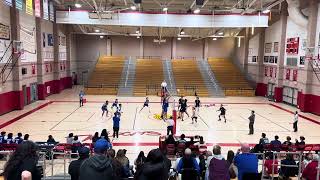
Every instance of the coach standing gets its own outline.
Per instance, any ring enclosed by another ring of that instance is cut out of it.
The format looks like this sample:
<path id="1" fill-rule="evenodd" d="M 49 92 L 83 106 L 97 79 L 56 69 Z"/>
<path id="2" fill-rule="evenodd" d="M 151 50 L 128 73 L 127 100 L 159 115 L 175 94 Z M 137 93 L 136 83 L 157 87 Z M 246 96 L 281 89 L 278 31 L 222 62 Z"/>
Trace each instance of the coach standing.
<path id="1" fill-rule="evenodd" d="M 115 112 L 114 114 L 113 121 L 113 138 L 116 138 L 114 137 L 118 138 L 119 131 L 120 125 L 120 114 L 119 112 Z"/>
<path id="2" fill-rule="evenodd" d="M 294 119 L 293 126 L 294 132 L 297 132 L 298 130 L 298 120 L 299 114 L 298 116 L 298 111 L 296 111 L 294 115 Z"/>
<path id="3" fill-rule="evenodd" d="M 252 109 L 251 114 L 252 115 L 248 118 L 249 120 L 249 135 L 252 135 L 254 132 L 254 127 L 255 117 L 255 113 Z"/>
<path id="4" fill-rule="evenodd" d="M 83 106 L 83 105 L 84 101 L 83 103 L 84 99 L 84 95 L 85 95 L 83 91 L 80 91 L 79 96 L 80 107 Z"/>

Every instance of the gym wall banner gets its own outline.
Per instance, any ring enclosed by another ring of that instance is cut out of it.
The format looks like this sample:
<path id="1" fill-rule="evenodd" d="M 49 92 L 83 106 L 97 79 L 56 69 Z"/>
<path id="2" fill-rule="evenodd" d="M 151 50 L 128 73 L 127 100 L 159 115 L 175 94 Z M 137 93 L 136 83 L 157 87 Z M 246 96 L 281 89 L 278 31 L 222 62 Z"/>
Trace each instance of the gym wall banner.
<path id="1" fill-rule="evenodd" d="M 33 0 L 26 0 L 26 13 L 30 15 L 33 15 Z"/>
<path id="2" fill-rule="evenodd" d="M 12 6 L 12 0 L 5 0 L 4 3 L 9 6 Z"/>
<path id="3" fill-rule="evenodd" d="M 14 1 L 16 2 L 16 8 L 20 10 L 23 10 L 23 0 L 18 0 Z"/>
<path id="4" fill-rule="evenodd" d="M 43 0 L 43 19 L 48 20 L 49 20 L 49 13 L 48 4 L 48 0 Z"/>
<path id="5" fill-rule="evenodd" d="M 41 3 L 40 5 L 40 0 L 35 0 L 35 16 L 37 17 L 41 17 L 41 6 L 40 8 Z"/>

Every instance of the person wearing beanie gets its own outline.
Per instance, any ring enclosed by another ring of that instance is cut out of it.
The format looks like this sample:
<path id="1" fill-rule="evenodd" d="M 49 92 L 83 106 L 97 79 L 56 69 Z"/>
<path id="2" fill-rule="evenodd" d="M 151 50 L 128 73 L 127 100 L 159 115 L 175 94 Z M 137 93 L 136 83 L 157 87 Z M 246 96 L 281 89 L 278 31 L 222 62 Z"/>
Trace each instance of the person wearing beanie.
<path id="1" fill-rule="evenodd" d="M 79 155 L 79 159 L 71 162 L 69 166 L 68 173 L 70 174 L 71 178 L 71 180 L 78 180 L 79 178 L 79 173 L 82 162 L 88 158 L 89 158 L 89 154 L 90 152 L 89 148 L 85 147 L 80 147 L 78 151 Z"/>
<path id="2" fill-rule="evenodd" d="M 94 145 L 94 155 L 84 161 L 83 162 L 80 168 L 79 180 L 99 179 L 112 179 L 116 178 L 114 176 L 112 164 L 112 160 L 111 158 L 107 156 L 107 150 L 111 148 L 111 145 L 107 140 L 103 139 L 99 139 Z"/>

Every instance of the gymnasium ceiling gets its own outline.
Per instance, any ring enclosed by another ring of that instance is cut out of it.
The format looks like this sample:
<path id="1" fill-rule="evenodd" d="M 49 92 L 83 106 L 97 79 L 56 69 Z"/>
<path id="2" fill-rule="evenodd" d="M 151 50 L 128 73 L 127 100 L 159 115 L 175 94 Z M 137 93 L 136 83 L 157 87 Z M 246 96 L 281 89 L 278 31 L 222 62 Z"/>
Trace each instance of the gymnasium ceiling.
<path id="1" fill-rule="evenodd" d="M 195 0 L 142 0 L 142 4 L 135 4 L 133 0 L 60 0 L 56 0 L 58 10 L 76 10 L 101 11 L 111 11 L 115 12 L 124 11 L 131 11 L 130 6 L 136 6 L 138 11 L 142 12 L 163 13 L 163 8 L 168 7 L 168 13 L 192 14 L 194 9 L 199 8 L 203 14 L 229 14 L 233 13 L 242 14 L 251 14 L 260 12 L 266 9 L 271 9 L 271 10 L 275 19 L 279 11 L 279 3 L 283 2 L 283 0 L 204 0 L 204 4 L 200 6 L 196 5 Z M 156 36 L 160 39 L 163 37 L 177 37 L 181 31 L 183 29 L 185 33 L 184 37 L 195 39 L 199 39 L 203 38 L 216 36 L 219 32 L 223 32 L 223 36 L 228 37 L 234 37 L 238 35 L 242 28 L 171 28 L 147 27 L 113 26 L 100 25 L 102 26 L 94 25 L 73 25 L 73 33 L 80 34 L 103 35 L 112 35 L 137 36 L 135 32 L 139 30 L 141 36 Z M 82 8 L 75 8 L 75 3 L 81 4 Z M 95 32 L 98 28 L 99 33 Z"/>

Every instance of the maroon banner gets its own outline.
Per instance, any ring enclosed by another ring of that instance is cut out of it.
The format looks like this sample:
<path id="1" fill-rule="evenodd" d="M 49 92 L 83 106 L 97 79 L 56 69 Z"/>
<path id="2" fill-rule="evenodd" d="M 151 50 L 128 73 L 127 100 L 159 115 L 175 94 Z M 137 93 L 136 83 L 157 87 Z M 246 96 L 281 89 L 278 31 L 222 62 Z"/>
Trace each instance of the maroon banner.
<path id="1" fill-rule="evenodd" d="M 34 0 L 35 4 L 35 16 L 37 17 L 41 17 L 41 8 L 40 5 L 41 7 L 40 0 Z"/>

